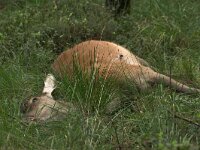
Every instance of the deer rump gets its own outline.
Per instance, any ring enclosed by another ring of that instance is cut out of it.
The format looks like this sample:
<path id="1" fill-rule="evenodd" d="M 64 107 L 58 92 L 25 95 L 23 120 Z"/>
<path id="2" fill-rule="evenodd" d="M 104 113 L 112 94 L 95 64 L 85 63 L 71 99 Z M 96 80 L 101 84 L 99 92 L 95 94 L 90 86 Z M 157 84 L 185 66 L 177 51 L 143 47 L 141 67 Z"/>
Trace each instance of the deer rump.
<path id="1" fill-rule="evenodd" d="M 125 48 L 112 42 L 91 40 L 92 41 L 87 41 L 80 43 L 69 49 L 60 54 L 54 62 L 52 66 L 54 72 L 62 76 L 65 75 L 72 77 L 74 74 L 74 64 L 78 64 L 83 72 L 91 73 L 93 68 L 98 70 L 98 76 L 105 78 L 114 77 L 117 82 L 123 83 L 127 79 L 134 84 L 140 89 L 143 90 L 148 89 L 151 84 L 158 83 L 163 83 L 168 86 L 170 86 L 174 89 L 180 92 L 189 93 L 199 93 L 200 91 L 199 89 L 189 87 L 169 77 L 154 71 L 154 70 L 149 67 L 148 63 L 144 60 L 135 55 Z"/>

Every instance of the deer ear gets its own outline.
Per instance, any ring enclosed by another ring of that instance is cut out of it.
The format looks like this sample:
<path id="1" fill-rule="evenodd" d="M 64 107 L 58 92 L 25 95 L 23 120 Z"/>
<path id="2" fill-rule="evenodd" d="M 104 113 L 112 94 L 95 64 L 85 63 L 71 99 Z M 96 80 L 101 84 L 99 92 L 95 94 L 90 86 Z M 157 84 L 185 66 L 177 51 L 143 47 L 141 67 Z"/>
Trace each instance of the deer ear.
<path id="1" fill-rule="evenodd" d="M 43 93 L 45 93 L 47 96 L 52 97 L 52 93 L 55 88 L 56 88 L 55 84 L 55 80 L 56 81 L 54 76 L 52 74 L 48 74 L 44 82 L 44 86 L 42 94 Z"/>

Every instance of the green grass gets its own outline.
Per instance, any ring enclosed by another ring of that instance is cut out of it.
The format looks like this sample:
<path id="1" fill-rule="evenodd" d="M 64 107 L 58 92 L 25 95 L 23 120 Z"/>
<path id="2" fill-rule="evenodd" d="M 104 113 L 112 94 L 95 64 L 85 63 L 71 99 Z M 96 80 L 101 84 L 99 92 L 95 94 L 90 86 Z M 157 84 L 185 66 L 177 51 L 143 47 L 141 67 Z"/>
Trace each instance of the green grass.
<path id="1" fill-rule="evenodd" d="M 164 150 L 179 149 L 184 150 L 189 149 L 194 150 L 200 148 L 200 128 L 193 124 L 173 116 L 170 112 L 175 113 L 184 118 L 188 118 L 200 124 L 200 102 L 199 95 L 188 95 L 174 92 L 168 88 L 161 85 L 157 85 L 147 92 L 141 93 L 129 85 L 126 92 L 122 92 L 116 87 L 112 81 L 108 82 L 98 81 L 98 85 L 94 83 L 93 79 L 85 79 L 79 74 L 77 74 L 74 81 L 70 82 L 66 79 L 62 79 L 58 78 L 58 87 L 53 95 L 58 99 L 72 102 L 77 106 L 78 111 L 60 122 L 54 122 L 42 125 L 36 124 L 32 124 L 26 125 L 21 122 L 20 104 L 27 96 L 40 94 L 46 74 L 52 71 L 50 65 L 59 53 L 75 44 L 88 39 L 99 39 L 111 41 L 121 44 L 131 50 L 136 54 L 146 60 L 160 72 L 169 75 L 186 84 L 196 87 L 200 87 L 200 18 L 199 14 L 200 4 L 198 1 L 185 0 L 176 0 L 172 1 L 160 0 L 132 0 L 133 3 L 130 15 L 119 18 L 113 18 L 111 14 L 105 9 L 103 1 L 85 0 L 80 1 L 76 0 L 60 0 L 51 2 L 46 0 L 18 0 L 1 1 L 5 8 L 0 10 L 0 140 L 0 149 L 129 149 L 157 149 Z M 119 96 L 129 102 L 119 111 L 112 115 L 107 115 L 104 113 L 106 104 L 114 97 Z"/>

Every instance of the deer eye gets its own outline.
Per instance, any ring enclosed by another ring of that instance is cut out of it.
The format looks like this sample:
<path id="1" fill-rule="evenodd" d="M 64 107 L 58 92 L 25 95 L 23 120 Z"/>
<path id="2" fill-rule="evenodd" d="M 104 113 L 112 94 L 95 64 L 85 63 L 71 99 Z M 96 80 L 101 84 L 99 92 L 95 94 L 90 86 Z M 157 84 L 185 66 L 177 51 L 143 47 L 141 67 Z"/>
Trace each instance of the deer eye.
<path id="1" fill-rule="evenodd" d="M 34 103 L 39 99 L 35 97 L 35 98 L 32 99 L 32 103 Z"/>

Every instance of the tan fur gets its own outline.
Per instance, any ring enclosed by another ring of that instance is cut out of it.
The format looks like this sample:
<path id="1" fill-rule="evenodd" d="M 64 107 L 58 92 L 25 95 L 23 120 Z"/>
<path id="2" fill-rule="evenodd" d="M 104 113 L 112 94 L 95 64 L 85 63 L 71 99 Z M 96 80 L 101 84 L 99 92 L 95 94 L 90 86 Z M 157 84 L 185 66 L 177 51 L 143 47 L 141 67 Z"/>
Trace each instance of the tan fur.
<path id="1" fill-rule="evenodd" d="M 42 94 L 39 96 L 35 96 L 28 99 L 21 103 L 21 112 L 23 115 L 23 121 L 28 122 L 41 122 L 45 121 L 59 120 L 65 117 L 68 112 L 74 110 L 74 108 L 72 104 L 67 102 L 63 102 L 54 100 L 52 93 L 56 86 L 55 85 L 55 78 L 52 74 L 48 74 L 45 81 L 44 82 L 44 86 Z"/>
<path id="2" fill-rule="evenodd" d="M 57 101 L 56 101 L 52 98 L 46 95 L 40 95 L 42 96 L 34 97 L 33 97 L 22 103 L 21 107 L 21 111 L 24 115 L 23 116 L 23 120 L 26 122 L 40 122 L 50 120 L 57 120 L 61 119 L 66 116 L 67 112 L 68 114 L 69 109 L 73 108 L 72 104 L 68 103 L 64 103 Z"/>
<path id="3" fill-rule="evenodd" d="M 55 72 L 56 73 L 62 76 L 67 74 L 69 77 L 73 77 L 74 73 L 74 65 L 78 64 L 84 72 L 91 73 L 94 68 L 98 70 L 97 73 L 96 78 L 101 77 L 106 78 L 114 77 L 115 81 L 127 84 L 126 80 L 130 81 L 137 86 L 142 90 L 148 89 L 151 83 L 163 83 L 181 92 L 190 93 L 199 93 L 200 90 L 195 88 L 191 88 L 170 78 L 151 69 L 146 61 L 136 56 L 128 50 L 123 47 L 113 43 L 104 41 L 87 41 L 74 46 L 74 47 L 63 52 L 58 57 L 54 62 L 52 66 Z M 33 97 L 27 100 L 21 104 L 21 111 L 24 115 L 23 116 L 24 120 L 28 122 L 38 122 L 52 120 L 58 120 L 63 118 L 70 110 L 70 109 L 74 110 L 73 104 L 69 103 L 62 103 L 53 99 L 52 93 L 55 88 L 55 79 L 53 75 L 49 73 L 44 83 L 44 87 L 42 96 Z M 117 108 L 121 105 L 120 100 L 116 99 L 109 104 L 106 109 L 106 112 L 112 112 L 116 108 Z"/>
<path id="4" fill-rule="evenodd" d="M 124 82 L 124 80 L 128 78 L 131 81 L 137 85 L 140 89 L 144 90 L 149 87 L 150 83 L 158 83 L 162 82 L 178 91 L 188 93 L 199 93 L 200 90 L 195 88 L 191 88 L 172 79 L 151 69 L 146 61 L 142 59 L 135 55 L 125 48 L 114 43 L 105 41 L 101 41 L 91 40 L 92 41 L 87 41 L 76 45 L 72 48 L 67 50 L 60 54 L 54 62 L 52 66 L 55 72 L 61 75 L 66 74 L 70 76 L 73 76 L 74 71 L 73 67 L 74 63 L 78 63 L 84 72 L 91 72 L 92 67 L 97 68 L 99 73 L 98 75 L 105 78 L 111 77 L 115 77 L 118 82 Z"/>

